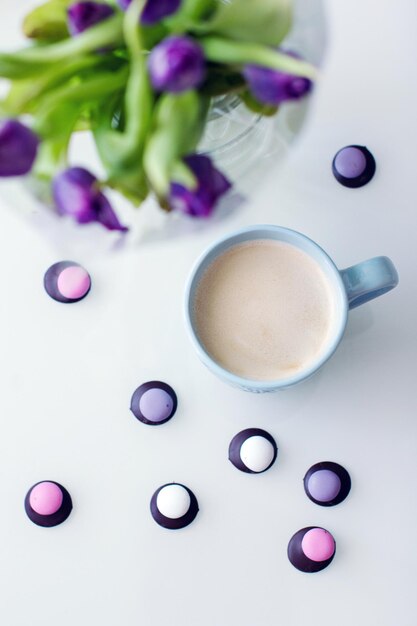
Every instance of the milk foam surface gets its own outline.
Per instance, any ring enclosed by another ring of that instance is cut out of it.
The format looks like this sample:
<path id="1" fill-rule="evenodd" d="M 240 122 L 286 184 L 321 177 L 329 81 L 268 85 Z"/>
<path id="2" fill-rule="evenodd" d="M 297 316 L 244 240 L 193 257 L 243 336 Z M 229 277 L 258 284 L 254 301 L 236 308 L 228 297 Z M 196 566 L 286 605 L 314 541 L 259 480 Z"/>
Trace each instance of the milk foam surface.
<path id="1" fill-rule="evenodd" d="M 218 364 L 233 373 L 248 379 L 272 381 L 293 375 L 304 369 L 317 359 L 327 344 L 331 331 L 334 305 L 331 288 L 321 267 L 312 257 L 291 244 L 267 239 L 260 239 L 236 245 L 218 257 L 206 270 L 197 286 L 194 304 L 194 321 L 197 333 L 205 349 Z"/>

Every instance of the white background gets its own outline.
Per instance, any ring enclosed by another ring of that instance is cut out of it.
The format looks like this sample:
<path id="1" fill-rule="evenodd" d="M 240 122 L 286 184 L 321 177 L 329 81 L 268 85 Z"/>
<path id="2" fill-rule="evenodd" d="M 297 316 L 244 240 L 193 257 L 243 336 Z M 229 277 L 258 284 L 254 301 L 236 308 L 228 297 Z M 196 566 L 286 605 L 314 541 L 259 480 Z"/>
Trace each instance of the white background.
<path id="1" fill-rule="evenodd" d="M 416 220 L 417 8 L 415 1 L 333 0 L 327 4 L 330 39 L 324 73 L 307 129 L 283 168 L 273 170 L 248 204 L 225 220 L 193 235 L 104 254 L 80 256 L 93 276 L 94 288 L 86 300 L 74 306 L 58 305 L 43 293 L 43 273 L 51 263 L 71 255 L 71 245 L 54 244 L 13 209 L 4 194 L 0 204 L 1 306 L 0 487 L 0 623 L 5 626 L 329 626 L 414 626 L 417 622 L 416 587 L 417 546 L 416 285 L 417 251 Z M 390 256 L 398 268 L 401 284 L 394 292 L 352 312 L 345 339 L 329 365 L 309 383 L 276 395 L 256 396 L 229 388 L 212 376 L 198 361 L 182 327 L 181 292 L 194 258 L 217 236 L 242 226 L 261 222 L 276 223 L 303 231 L 323 246 L 341 268 L 380 253 Z M 226 458 L 229 441 L 236 432 L 251 425 L 268 429 L 280 445 L 277 464 L 265 475 L 249 476 L 235 470 Z M 169 532 L 156 525 L 149 514 L 149 500 L 157 486 L 172 480 L 186 483 L 199 498 L 200 515 L 185 531 Z M 285 550 L 292 533 L 307 525 L 323 525 L 335 535 L 338 550 L 332 566 L 317 575 L 305 575 L 288 563 Z M 33 525 L 24 514 L 23 499 L 30 485 L 45 478 L 62 482 L 73 495 L 74 512 L 64 525 L 48 530 Z M 177 417 L 161 428 L 149 428 L 136 421 L 129 412 L 130 395 L 140 383 L 156 378 L 170 382 L 180 396 Z M 353 485 L 350 497 L 338 507 L 327 509 L 314 505 L 303 495 L 302 478 L 310 465 L 321 460 L 340 461 L 350 472 Z M 338 148 L 350 143 L 367 144 L 379 164 L 374 181 L 362 190 L 347 190 L 336 183 L 330 172 L 331 159 Z M 1 0 L 0 40 L 8 44 L 16 37 L 16 2 Z"/>

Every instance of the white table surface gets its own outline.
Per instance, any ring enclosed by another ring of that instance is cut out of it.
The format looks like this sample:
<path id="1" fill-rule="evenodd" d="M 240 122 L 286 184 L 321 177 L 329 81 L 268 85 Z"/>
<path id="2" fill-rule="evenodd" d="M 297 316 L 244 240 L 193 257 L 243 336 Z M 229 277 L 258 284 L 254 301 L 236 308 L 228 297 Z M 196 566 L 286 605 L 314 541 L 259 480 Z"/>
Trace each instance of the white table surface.
<path id="1" fill-rule="evenodd" d="M 0 205 L 1 304 L 0 491 L 0 623 L 5 626 L 237 626 L 416 626 L 417 515 L 416 314 L 417 307 L 416 114 L 417 5 L 415 1 L 333 0 L 327 3 L 330 39 L 324 73 L 307 129 L 284 166 L 271 172 L 249 204 L 223 221 L 193 235 L 118 252 L 76 259 L 87 264 L 95 284 L 89 298 L 74 307 L 60 306 L 43 294 L 43 272 L 52 263 L 71 254 L 71 245 L 53 244 L 16 213 L 3 193 Z M 400 273 L 400 286 L 392 293 L 352 312 L 342 346 L 326 368 L 310 382 L 279 394 L 259 397 L 223 385 L 198 362 L 182 324 L 181 295 L 192 261 L 214 238 L 238 227 L 261 222 L 277 223 L 300 230 L 319 242 L 342 267 L 379 254 L 391 256 Z M 229 441 L 236 432 L 251 425 L 269 429 L 279 444 L 279 459 L 270 471 L 257 477 L 236 471 L 226 458 Z M 174 480 L 189 485 L 199 498 L 200 512 L 195 522 L 183 532 L 168 532 L 156 525 L 149 514 L 149 498 L 159 485 Z M 295 531 L 310 524 L 327 527 L 337 540 L 337 554 L 330 568 L 313 576 L 299 573 L 286 558 L 287 541 Z M 23 499 L 30 485 L 47 478 L 63 483 L 73 495 L 74 511 L 64 525 L 48 530 L 33 525 L 24 514 Z M 134 420 L 129 410 L 130 395 L 141 382 L 157 378 L 171 383 L 180 396 L 176 418 L 161 428 L 149 428 Z M 348 499 L 336 508 L 319 508 L 305 497 L 301 480 L 310 465 L 321 460 L 339 461 L 350 471 L 353 487 Z M 367 144 L 379 163 L 375 179 L 365 188 L 350 191 L 337 184 L 328 169 L 335 151 L 348 143 Z M 16 1 L 1 0 L 0 40 L 9 44 L 16 35 Z"/>

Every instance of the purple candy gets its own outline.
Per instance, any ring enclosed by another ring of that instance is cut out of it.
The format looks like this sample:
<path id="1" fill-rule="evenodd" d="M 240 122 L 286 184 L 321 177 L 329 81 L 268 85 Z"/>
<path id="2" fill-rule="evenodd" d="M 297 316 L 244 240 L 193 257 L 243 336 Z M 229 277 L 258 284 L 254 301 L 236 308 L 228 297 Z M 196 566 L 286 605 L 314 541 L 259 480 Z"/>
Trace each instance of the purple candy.
<path id="1" fill-rule="evenodd" d="M 172 397 L 165 390 L 158 388 L 152 388 L 145 392 L 141 397 L 139 403 L 139 407 L 142 414 L 150 421 L 156 423 L 164 421 L 171 415 L 174 403 Z"/>
<path id="2" fill-rule="evenodd" d="M 347 147 L 338 152 L 335 158 L 334 163 L 335 167 L 340 175 L 346 178 L 355 178 L 361 175 L 364 171 L 366 167 L 366 158 L 362 151 L 354 147 Z"/>
<path id="3" fill-rule="evenodd" d="M 345 147 L 338 151 L 333 160 L 332 169 L 334 175 L 338 182 L 347 187 L 354 188 L 360 187 L 368 183 L 373 177 L 375 173 L 376 167 L 375 159 L 369 150 L 365 146 L 351 145 Z"/>
<path id="4" fill-rule="evenodd" d="M 351 487 L 351 481 L 350 476 L 346 469 L 338 463 L 330 462 L 321 462 L 312 466 L 307 472 L 304 478 L 304 487 L 307 497 L 316 504 L 326 507 L 334 506 L 342 502 L 349 494 Z"/>
<path id="5" fill-rule="evenodd" d="M 177 397 L 174 390 L 166 383 L 159 381 L 149 381 L 139 386 L 135 391 L 132 396 L 130 409 L 136 418 L 140 421 L 148 425 L 162 425 L 171 419 L 175 414 L 177 407 Z"/>
<path id="6" fill-rule="evenodd" d="M 340 491 L 341 485 L 341 480 L 337 474 L 329 470 L 324 469 L 313 473 L 308 482 L 308 489 L 310 494 L 313 498 L 322 502 L 328 502 L 334 500 Z"/>

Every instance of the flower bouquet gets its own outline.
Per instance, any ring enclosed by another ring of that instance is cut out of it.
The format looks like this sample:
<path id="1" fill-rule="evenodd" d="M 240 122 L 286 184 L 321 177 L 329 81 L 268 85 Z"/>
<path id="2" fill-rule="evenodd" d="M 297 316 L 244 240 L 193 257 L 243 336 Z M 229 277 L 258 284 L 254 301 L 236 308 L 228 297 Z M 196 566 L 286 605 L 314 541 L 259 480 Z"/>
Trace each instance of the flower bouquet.
<path id="1" fill-rule="evenodd" d="M 232 183 L 215 165 L 209 157 L 198 150 L 212 104 L 217 98 L 233 95 L 246 107 L 260 116 L 273 116 L 283 102 L 302 98 L 310 91 L 315 75 L 315 68 L 292 51 L 284 51 L 278 48 L 291 27 L 292 0 L 118 0 L 103 2 L 50 0 L 26 15 L 22 29 L 32 44 L 17 52 L 0 54 L 0 76 L 10 81 L 8 93 L 0 103 L 0 177 L 22 176 L 29 173 L 47 185 L 56 213 L 72 217 L 79 224 L 97 222 L 109 230 L 127 231 L 106 195 L 106 189 L 116 190 L 137 207 L 152 193 L 163 210 L 181 212 L 194 217 L 209 217 L 220 198 L 230 190 Z M 72 135 L 81 131 L 90 131 L 105 174 L 101 178 L 69 159 L 69 146 Z"/>

